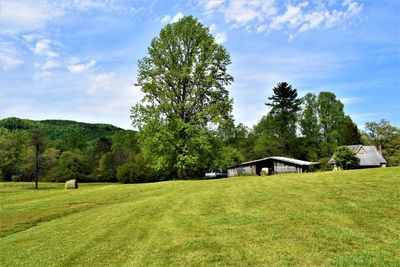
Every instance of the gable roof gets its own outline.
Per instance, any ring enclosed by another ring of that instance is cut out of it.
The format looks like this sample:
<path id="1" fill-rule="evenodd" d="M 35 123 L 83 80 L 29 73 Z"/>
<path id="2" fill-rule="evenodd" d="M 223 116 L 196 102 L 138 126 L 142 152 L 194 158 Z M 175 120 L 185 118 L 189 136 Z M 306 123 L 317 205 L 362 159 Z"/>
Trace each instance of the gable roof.
<path id="1" fill-rule="evenodd" d="M 347 147 L 353 151 L 360 160 L 360 162 L 358 166 L 379 166 L 382 164 L 387 164 L 387 162 L 384 158 L 378 151 L 375 146 L 352 145 L 347 146 Z M 328 163 L 332 163 L 331 164 L 335 163 L 335 161 L 332 156 Z M 359 152 L 361 148 L 363 148 L 365 152 L 366 153 L 357 153 Z"/>

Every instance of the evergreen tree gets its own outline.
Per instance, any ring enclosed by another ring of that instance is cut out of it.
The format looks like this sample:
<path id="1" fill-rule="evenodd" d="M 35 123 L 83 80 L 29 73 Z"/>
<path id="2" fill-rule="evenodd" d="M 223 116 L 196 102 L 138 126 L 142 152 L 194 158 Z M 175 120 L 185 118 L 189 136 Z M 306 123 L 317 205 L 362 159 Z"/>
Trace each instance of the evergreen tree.
<path id="1" fill-rule="evenodd" d="M 352 145 L 361 144 L 362 142 L 361 138 L 361 134 L 356 124 L 354 123 L 350 117 L 346 115 L 343 121 L 339 131 L 339 145 Z"/>
<path id="2" fill-rule="evenodd" d="M 271 115 L 277 130 L 275 138 L 277 143 L 280 144 L 279 155 L 294 156 L 296 153 L 295 145 L 296 141 L 296 127 L 298 119 L 298 113 L 302 107 L 300 107 L 302 100 L 298 98 L 297 90 L 287 83 L 286 82 L 282 82 L 277 84 L 277 86 L 273 88 L 273 95 L 267 99 L 271 100 L 271 102 L 265 105 L 272 107 L 269 114 Z"/>

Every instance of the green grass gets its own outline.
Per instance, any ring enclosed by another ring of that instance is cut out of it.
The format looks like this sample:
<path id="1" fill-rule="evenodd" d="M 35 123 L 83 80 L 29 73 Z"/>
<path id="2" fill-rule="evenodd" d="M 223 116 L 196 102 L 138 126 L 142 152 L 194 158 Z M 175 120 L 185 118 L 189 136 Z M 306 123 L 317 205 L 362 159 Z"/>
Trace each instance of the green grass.
<path id="1" fill-rule="evenodd" d="M 190 266 L 275 266 L 290 265 L 313 266 L 317 265 L 352 266 L 400 266 L 400 168 L 390 168 L 304 174 L 278 175 L 266 177 L 240 177 L 215 180 L 191 181 L 173 181 L 148 184 L 81 184 L 78 190 L 65 191 L 62 184 L 40 183 L 40 190 L 34 190 L 31 183 L 0 183 L 1 204 L 0 219 L 0 266 L 163 266 L 167 265 Z"/>

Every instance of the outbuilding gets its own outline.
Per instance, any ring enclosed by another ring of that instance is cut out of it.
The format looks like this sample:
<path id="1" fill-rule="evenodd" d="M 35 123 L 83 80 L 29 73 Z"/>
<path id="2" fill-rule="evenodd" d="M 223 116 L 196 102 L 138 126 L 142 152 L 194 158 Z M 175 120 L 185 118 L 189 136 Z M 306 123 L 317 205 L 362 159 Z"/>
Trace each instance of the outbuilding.
<path id="1" fill-rule="evenodd" d="M 286 157 L 274 156 L 246 162 L 242 163 L 232 166 L 228 167 L 227 172 L 228 177 L 232 176 L 245 175 L 260 175 L 262 168 L 268 168 L 269 174 L 290 173 L 301 173 L 309 170 L 310 166 L 320 164 L 317 162 L 312 162 L 295 159 Z"/>
<path id="2" fill-rule="evenodd" d="M 358 168 L 367 168 L 386 167 L 387 163 L 387 162 L 380 152 L 378 152 L 377 148 L 374 146 L 352 145 L 348 145 L 347 147 L 355 153 L 355 154 L 360 160 L 359 164 L 353 167 Z M 334 161 L 333 155 L 328 162 L 328 163 L 333 165 L 333 169 L 336 170 L 340 169 L 336 164 L 335 159 Z"/>

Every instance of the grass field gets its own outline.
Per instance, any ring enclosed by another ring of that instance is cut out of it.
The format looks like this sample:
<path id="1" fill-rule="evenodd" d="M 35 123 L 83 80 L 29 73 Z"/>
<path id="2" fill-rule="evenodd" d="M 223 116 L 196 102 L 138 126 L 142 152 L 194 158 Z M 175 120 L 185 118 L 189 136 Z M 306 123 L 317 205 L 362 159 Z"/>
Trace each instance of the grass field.
<path id="1" fill-rule="evenodd" d="M 390 168 L 304 174 L 278 175 L 266 177 L 240 177 L 215 180 L 191 181 L 173 181 L 148 184 L 81 184 L 78 190 L 64 191 L 63 184 L 39 183 L 40 190 L 34 190 L 31 183 L 0 183 L 1 210 L 0 266 L 161 266 L 165 265 L 194 266 L 226 265 L 235 266 L 327 265 L 346 266 L 400 266 L 400 168 Z"/>

